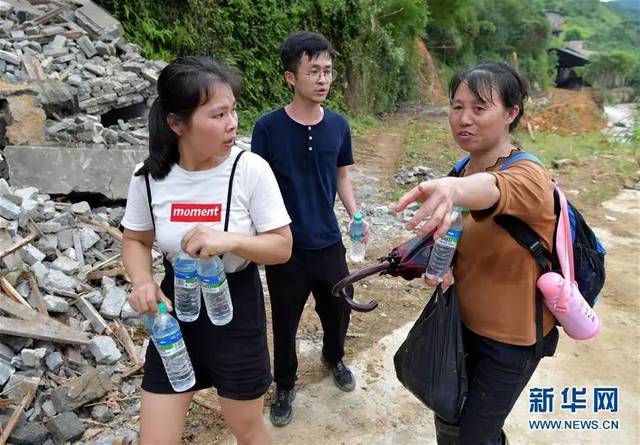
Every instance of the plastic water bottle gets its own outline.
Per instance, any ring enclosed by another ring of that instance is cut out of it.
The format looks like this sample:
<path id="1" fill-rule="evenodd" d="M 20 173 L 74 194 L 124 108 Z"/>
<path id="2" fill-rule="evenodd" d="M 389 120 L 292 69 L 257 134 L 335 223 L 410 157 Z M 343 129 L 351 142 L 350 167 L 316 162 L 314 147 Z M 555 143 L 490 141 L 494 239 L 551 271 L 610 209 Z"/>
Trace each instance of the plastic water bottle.
<path id="1" fill-rule="evenodd" d="M 196 380 L 194 370 L 184 342 L 178 322 L 169 314 L 165 303 L 158 303 L 158 309 L 159 311 L 154 320 L 153 329 L 153 336 L 170 382 L 175 391 L 185 391 L 195 385 Z"/>
<path id="2" fill-rule="evenodd" d="M 150 313 L 148 313 L 143 315 L 143 322 L 145 330 L 149 336 L 151 340 L 156 346 L 157 349 L 158 347 L 155 338 L 153 334 L 153 327 L 155 320 L 156 314 Z"/>
<path id="3" fill-rule="evenodd" d="M 349 236 L 350 240 L 349 257 L 352 262 L 357 263 L 364 261 L 366 250 L 366 245 L 364 239 L 366 227 L 363 216 L 361 212 L 356 212 L 350 224 Z"/>
<path id="4" fill-rule="evenodd" d="M 230 322 L 233 317 L 233 308 L 228 284 L 222 259 L 217 255 L 207 259 L 200 259 L 198 262 L 198 274 L 200 281 L 203 298 L 208 315 L 211 321 L 214 325 L 221 326 Z"/>
<path id="5" fill-rule="evenodd" d="M 199 282 L 197 272 L 197 268 L 198 260 L 191 257 L 184 252 L 180 252 L 174 261 L 173 267 L 174 269 L 174 303 L 176 314 L 179 320 L 185 322 L 190 322 L 195 320 L 199 317 L 201 303 Z"/>
<path id="6" fill-rule="evenodd" d="M 466 210 L 462 207 L 454 206 L 450 218 L 452 223 L 447 232 L 446 235 L 436 240 L 432 249 L 427 267 L 425 273 L 426 278 L 436 279 L 440 282 L 442 282 L 449 269 L 459 241 L 462 234 L 463 226 L 463 212 Z"/>

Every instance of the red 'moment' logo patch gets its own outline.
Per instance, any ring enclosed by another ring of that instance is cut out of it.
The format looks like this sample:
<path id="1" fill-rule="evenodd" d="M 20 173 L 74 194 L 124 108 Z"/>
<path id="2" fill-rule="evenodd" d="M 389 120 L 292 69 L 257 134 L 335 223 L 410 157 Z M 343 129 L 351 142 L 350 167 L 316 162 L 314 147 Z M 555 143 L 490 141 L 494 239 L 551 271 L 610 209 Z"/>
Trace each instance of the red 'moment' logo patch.
<path id="1" fill-rule="evenodd" d="M 170 221 L 175 222 L 221 222 L 221 204 L 206 204 L 184 203 L 172 203 L 171 210 Z"/>

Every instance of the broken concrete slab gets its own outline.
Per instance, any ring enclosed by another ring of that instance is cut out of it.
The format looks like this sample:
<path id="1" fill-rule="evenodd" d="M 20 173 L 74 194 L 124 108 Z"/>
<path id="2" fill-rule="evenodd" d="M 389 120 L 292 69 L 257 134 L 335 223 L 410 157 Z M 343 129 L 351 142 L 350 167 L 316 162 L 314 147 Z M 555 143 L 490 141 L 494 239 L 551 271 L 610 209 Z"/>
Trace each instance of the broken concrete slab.
<path id="1" fill-rule="evenodd" d="M 127 293 L 121 289 L 115 286 L 113 287 L 109 287 L 105 289 L 105 296 L 100 309 L 100 314 L 104 317 L 110 319 L 114 319 L 118 318 L 127 299 Z"/>
<path id="2" fill-rule="evenodd" d="M 81 376 L 71 380 L 64 385 L 53 389 L 51 395 L 51 399 L 57 412 L 64 412 L 71 411 L 77 408 L 102 397 L 108 392 L 113 389 L 113 385 L 107 374 L 102 371 L 98 371 L 94 368 L 89 368 Z"/>
<path id="3" fill-rule="evenodd" d="M 3 152 L 8 164 L 11 184 L 15 187 L 34 186 L 43 193 L 54 194 L 68 194 L 72 192 L 92 192 L 101 193 L 111 199 L 122 199 L 126 198 L 131 175 L 136 165 L 144 160 L 148 154 L 146 147 L 137 149 L 117 149 L 78 147 L 79 148 L 65 147 L 24 146 L 8 145 Z"/>
<path id="4" fill-rule="evenodd" d="M 18 422 L 16 425 L 9 438 L 9 442 L 14 445 L 43 445 L 49 436 L 49 432 L 43 424 L 38 422 Z"/>
<path id="5" fill-rule="evenodd" d="M 59 351 L 55 351 L 47 356 L 45 360 L 45 363 L 48 369 L 53 372 L 57 372 L 64 362 L 63 356 Z"/>
<path id="6" fill-rule="evenodd" d="M 65 443 L 76 440 L 81 438 L 85 431 L 85 427 L 78 417 L 78 416 L 71 412 L 66 412 L 55 417 L 47 424 L 47 428 L 58 443 Z"/>
<path id="7" fill-rule="evenodd" d="M 46 348 L 39 348 L 35 349 L 23 349 L 21 352 L 21 357 L 22 363 L 26 366 L 30 368 L 39 368 L 42 364 L 42 362 L 47 353 Z"/>
<path id="8" fill-rule="evenodd" d="M 7 363 L 4 359 L 0 358 L 0 386 L 5 384 L 11 377 L 15 372 L 15 368 L 8 362 Z"/>
<path id="9" fill-rule="evenodd" d="M 66 115 L 78 112 L 78 107 L 73 89 L 68 85 L 60 80 L 54 79 L 45 79 L 47 80 L 33 82 L 31 86 L 38 94 L 38 99 L 41 106 L 48 116 L 56 113 Z"/>
<path id="10" fill-rule="evenodd" d="M 102 36 L 110 36 L 116 38 L 122 37 L 124 35 L 122 26 L 119 21 L 114 18 L 103 9 L 91 1 L 86 1 L 84 6 L 75 11 L 75 15 L 77 19 L 77 23 L 90 34 L 94 39 Z"/>
<path id="11" fill-rule="evenodd" d="M 43 297 L 45 302 L 48 313 L 67 313 L 69 308 L 67 301 L 63 298 L 52 295 L 46 295 Z"/>
<path id="12" fill-rule="evenodd" d="M 28 375 L 23 372 L 12 374 L 5 387 L 10 389 L 5 391 L 5 396 L 14 399 L 21 399 L 26 396 L 33 387 L 38 387 L 40 380 L 39 376 Z M 34 371 L 28 371 L 32 373 Z"/>
<path id="13" fill-rule="evenodd" d="M 122 355 L 118 349 L 115 342 L 111 336 L 94 336 L 89 345 L 89 349 L 94 356 L 98 364 L 105 364 L 110 365 L 115 363 L 120 359 Z"/>

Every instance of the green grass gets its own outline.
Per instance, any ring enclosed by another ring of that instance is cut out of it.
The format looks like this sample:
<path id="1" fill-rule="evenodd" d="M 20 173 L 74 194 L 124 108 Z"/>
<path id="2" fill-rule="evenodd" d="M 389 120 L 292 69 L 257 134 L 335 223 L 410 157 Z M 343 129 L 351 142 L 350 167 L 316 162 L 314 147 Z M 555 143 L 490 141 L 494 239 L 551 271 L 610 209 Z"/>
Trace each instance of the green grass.
<path id="1" fill-rule="evenodd" d="M 610 142 L 599 130 L 576 135 L 539 132 L 535 134 L 536 142 L 532 142 L 525 131 L 514 135 L 524 149 L 539 156 L 550 170 L 552 175 L 565 190 L 579 190 L 578 195 L 571 198 L 578 205 L 595 206 L 617 194 L 626 181 L 635 181 L 637 168 L 636 159 L 639 153 L 638 143 L 623 144 L 618 142 Z M 456 147 L 446 123 L 438 124 L 416 116 L 409 121 L 401 130 L 406 138 L 406 145 L 401 164 L 407 167 L 423 165 L 433 168 L 436 173 L 442 175 L 446 174 L 457 160 L 463 157 L 464 153 Z M 414 186 L 414 184 L 396 187 L 392 196 L 397 199 Z M 569 159 L 570 163 L 558 168 L 554 168 L 554 161 Z"/>
<path id="2" fill-rule="evenodd" d="M 349 123 L 353 137 L 362 137 L 366 136 L 367 132 L 372 129 L 381 126 L 382 122 L 371 115 L 360 115 L 356 116 L 349 116 Z"/>
<path id="3" fill-rule="evenodd" d="M 547 132 L 536 132 L 536 142 L 531 142 L 528 135 L 522 133 L 518 135 L 524 149 L 538 155 L 552 172 L 552 176 L 557 180 L 564 189 L 571 188 L 578 189 L 580 193 L 576 200 L 588 205 L 596 205 L 616 195 L 626 180 L 633 180 L 637 169 L 636 160 L 638 153 L 638 144 L 634 143 L 625 144 L 618 142 L 610 142 L 600 131 L 594 131 L 573 136 Z M 554 161 L 569 159 L 572 163 L 554 169 Z"/>
<path id="4" fill-rule="evenodd" d="M 455 145 L 447 125 L 442 124 L 440 125 L 433 122 L 418 117 L 414 118 L 401 130 L 406 139 L 406 147 L 400 164 L 408 167 L 422 165 L 432 168 L 439 174 L 447 174 L 454 162 L 465 155 Z"/>

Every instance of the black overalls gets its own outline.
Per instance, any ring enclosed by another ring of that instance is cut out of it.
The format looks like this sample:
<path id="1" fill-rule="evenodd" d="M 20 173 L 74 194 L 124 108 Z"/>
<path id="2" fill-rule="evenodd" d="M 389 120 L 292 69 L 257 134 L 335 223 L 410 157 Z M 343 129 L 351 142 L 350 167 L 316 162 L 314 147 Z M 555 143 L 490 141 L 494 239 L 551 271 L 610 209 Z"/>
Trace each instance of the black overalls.
<path id="1" fill-rule="evenodd" d="M 226 274 L 233 306 L 233 319 L 225 326 L 216 326 L 211 323 L 203 302 L 198 319 L 192 322 L 179 322 L 185 344 L 194 368 L 196 383 L 189 391 L 215 387 L 220 396 L 235 400 L 251 400 L 263 396 L 272 382 L 266 332 L 266 321 L 263 292 L 257 265 L 251 262 L 244 270 Z M 160 357 L 154 345 L 150 342 L 146 355 L 142 389 L 151 393 L 168 394 L 176 393 L 170 384 Z M 165 255 L 164 259 L 165 275 L 160 287 L 164 294 L 174 303 L 174 285 L 173 268 Z M 242 150 L 235 159 L 230 175 L 224 231 L 228 230 L 234 176 L 239 159 L 244 152 Z M 152 199 L 147 175 L 145 175 L 148 201 L 151 210 Z"/>

